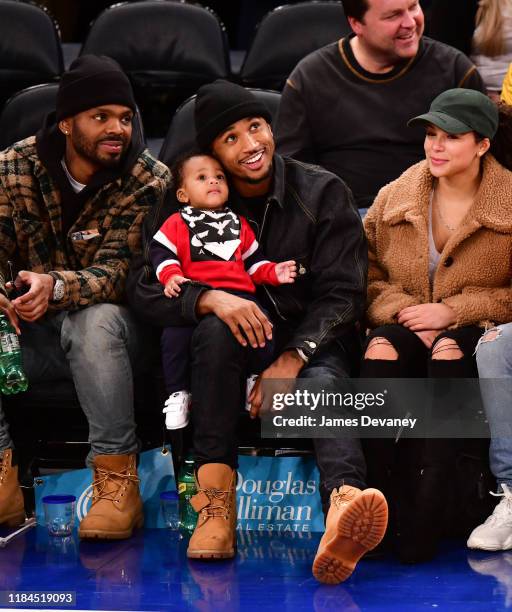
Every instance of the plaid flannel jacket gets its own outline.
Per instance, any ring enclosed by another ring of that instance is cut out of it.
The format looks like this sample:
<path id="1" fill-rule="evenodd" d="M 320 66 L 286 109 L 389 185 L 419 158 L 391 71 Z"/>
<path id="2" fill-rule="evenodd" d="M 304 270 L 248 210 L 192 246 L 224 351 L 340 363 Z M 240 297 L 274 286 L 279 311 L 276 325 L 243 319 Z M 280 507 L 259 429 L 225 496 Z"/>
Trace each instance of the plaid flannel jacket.
<path id="1" fill-rule="evenodd" d="M 131 257 L 140 251 L 141 223 L 148 210 L 162 198 L 170 178 L 167 167 L 153 158 L 147 151 L 142 152 L 131 170 L 119 179 L 104 185 L 86 202 L 78 218 L 64 238 L 61 229 L 61 197 L 58 187 L 37 155 L 34 135 L 16 144 L 0 153 L 0 291 L 5 292 L 7 260 L 15 259 L 18 268 L 40 273 L 50 273 L 53 277 L 64 281 L 65 291 L 63 299 L 51 307 L 60 310 L 75 310 L 99 303 L 117 303 L 123 299 L 125 281 Z"/>

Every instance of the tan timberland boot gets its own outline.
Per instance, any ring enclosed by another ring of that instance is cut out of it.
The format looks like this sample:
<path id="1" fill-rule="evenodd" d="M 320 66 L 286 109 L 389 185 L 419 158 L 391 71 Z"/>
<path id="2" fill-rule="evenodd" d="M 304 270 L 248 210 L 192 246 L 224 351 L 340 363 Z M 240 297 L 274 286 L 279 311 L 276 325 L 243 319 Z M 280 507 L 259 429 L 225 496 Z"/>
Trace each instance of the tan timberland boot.
<path id="1" fill-rule="evenodd" d="M 236 471 L 225 464 L 213 463 L 201 465 L 197 473 L 196 480 L 198 493 L 190 499 L 191 506 L 199 513 L 195 530 L 190 539 L 187 554 L 188 558 L 205 559 L 224 559 L 234 557 L 236 550 L 236 495 L 235 491 L 236 477 Z"/>
<path id="2" fill-rule="evenodd" d="M 0 524 L 10 527 L 15 527 L 21 524 L 25 520 L 24 501 L 20 486 L 18 480 L 18 466 L 13 464 L 12 449 L 5 449 L 0 455 Z"/>
<path id="3" fill-rule="evenodd" d="M 313 566 L 313 575 L 318 581 L 329 584 L 335 584 L 345 581 L 352 573 L 359 559 L 368 551 L 376 547 L 384 536 L 386 530 L 388 517 L 388 509 L 385 497 L 379 490 L 370 488 L 363 491 L 351 486 L 345 485 L 331 492 L 330 506 L 326 522 L 326 530 L 320 542 Z"/>
<path id="4" fill-rule="evenodd" d="M 81 522 L 79 528 L 79 538 L 120 539 L 130 538 L 134 528 L 139 528 L 143 526 L 143 506 L 139 491 L 139 480 L 136 467 L 136 455 L 98 455 L 93 458 L 94 468 L 92 503 L 90 510 Z"/>

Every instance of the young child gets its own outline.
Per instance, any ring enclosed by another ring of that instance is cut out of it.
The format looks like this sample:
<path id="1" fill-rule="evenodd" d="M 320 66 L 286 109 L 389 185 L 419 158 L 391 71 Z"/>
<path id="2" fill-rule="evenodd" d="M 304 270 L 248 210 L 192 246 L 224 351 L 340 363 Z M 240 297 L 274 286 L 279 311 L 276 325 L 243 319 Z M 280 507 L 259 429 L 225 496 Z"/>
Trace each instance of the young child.
<path id="1" fill-rule="evenodd" d="M 151 259 L 166 296 L 172 298 L 179 295 L 183 283 L 192 280 L 204 282 L 213 288 L 228 291 L 255 302 L 255 284 L 276 285 L 295 282 L 296 266 L 294 261 L 273 263 L 266 260 L 259 247 L 253 231 L 245 218 L 238 216 L 227 207 L 228 188 L 224 171 L 217 160 L 208 155 L 192 153 L 180 158 L 172 168 L 178 201 L 183 205 L 179 212 L 170 216 L 154 236 L 150 246 Z M 189 348 L 194 326 L 164 328 L 161 339 L 164 376 L 169 397 L 165 403 L 166 425 L 167 429 L 178 429 L 187 426 L 190 405 L 189 380 Z M 250 359 L 250 371 L 260 373 L 273 361 L 273 341 L 267 341 L 265 348 L 253 349 Z M 248 391 L 254 383 L 256 376 L 254 373 L 248 380 Z"/>

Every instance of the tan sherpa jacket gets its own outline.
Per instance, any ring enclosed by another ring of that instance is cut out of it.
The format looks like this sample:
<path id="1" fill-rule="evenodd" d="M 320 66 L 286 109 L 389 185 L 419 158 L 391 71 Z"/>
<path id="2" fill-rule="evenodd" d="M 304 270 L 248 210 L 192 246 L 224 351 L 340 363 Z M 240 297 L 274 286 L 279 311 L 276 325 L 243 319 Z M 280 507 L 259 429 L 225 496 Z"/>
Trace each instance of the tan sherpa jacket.
<path id="1" fill-rule="evenodd" d="M 414 165 L 393 182 L 381 189 L 364 222 L 369 246 L 369 263 L 367 317 L 371 327 L 395 323 L 397 313 L 403 308 L 418 304 L 442 302 L 448 305 L 455 311 L 457 319 L 453 327 L 475 324 L 483 326 L 512 320 L 511 264 L 512 260 L 512 173 L 499 164 L 490 154 L 483 161 L 483 178 L 474 203 L 466 217 L 445 245 L 431 287 L 428 270 L 429 253 L 428 226 L 429 201 L 433 183 L 426 161 Z"/>

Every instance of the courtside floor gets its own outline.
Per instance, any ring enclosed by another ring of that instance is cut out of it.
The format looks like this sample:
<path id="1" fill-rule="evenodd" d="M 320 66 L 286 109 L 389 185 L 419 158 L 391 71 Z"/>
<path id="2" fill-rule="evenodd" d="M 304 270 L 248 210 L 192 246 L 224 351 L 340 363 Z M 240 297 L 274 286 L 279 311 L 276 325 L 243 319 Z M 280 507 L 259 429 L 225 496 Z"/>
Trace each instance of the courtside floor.
<path id="1" fill-rule="evenodd" d="M 280 612 L 306 610 L 324 611 L 339 610 L 354 612 L 365 610 L 465 610 L 504 610 L 512 606 L 512 551 L 493 554 L 467 551 L 460 542 L 446 544 L 440 557 L 430 563 L 414 566 L 402 566 L 391 556 L 362 561 L 351 578 L 342 585 L 332 587 L 317 583 L 311 575 L 311 567 L 320 534 L 241 532 L 238 538 L 238 555 L 235 560 L 213 563 L 188 561 L 186 557 L 186 540 L 177 541 L 170 531 L 162 530 L 142 530 L 131 540 L 116 542 L 79 542 L 76 536 L 65 539 L 51 538 L 41 526 L 22 535 L 0 551 L 0 591 L 22 592 L 31 591 L 68 591 L 76 593 L 76 605 L 66 608 L 78 610 L 128 610 L 161 611 L 172 610 L 229 611 L 276 610 Z M 0 609 L 7 609 L 4 593 Z"/>

